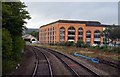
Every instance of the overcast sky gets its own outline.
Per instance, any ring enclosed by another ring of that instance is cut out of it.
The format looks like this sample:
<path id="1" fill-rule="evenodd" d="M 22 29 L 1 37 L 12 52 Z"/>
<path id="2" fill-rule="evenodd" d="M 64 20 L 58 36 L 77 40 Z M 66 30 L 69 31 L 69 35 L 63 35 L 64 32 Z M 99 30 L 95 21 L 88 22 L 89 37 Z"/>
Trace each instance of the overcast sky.
<path id="1" fill-rule="evenodd" d="M 49 23 L 60 19 L 67 20 L 82 20 L 80 21 L 85 20 L 92 21 L 96 20 L 101 22 L 103 24 L 118 24 L 118 2 L 26 2 L 24 3 L 28 6 L 27 8 L 28 12 L 29 12 L 32 19 L 28 20 L 26 26 L 29 28 L 39 28 L 41 26 Z"/>

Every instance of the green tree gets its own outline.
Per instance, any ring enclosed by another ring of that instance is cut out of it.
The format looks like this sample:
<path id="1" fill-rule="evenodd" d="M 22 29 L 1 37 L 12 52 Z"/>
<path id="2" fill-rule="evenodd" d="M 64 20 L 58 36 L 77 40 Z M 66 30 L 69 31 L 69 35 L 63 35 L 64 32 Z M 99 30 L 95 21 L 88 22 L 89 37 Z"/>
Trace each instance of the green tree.
<path id="1" fill-rule="evenodd" d="M 16 52 L 12 54 L 12 57 L 14 60 L 19 62 L 21 59 L 22 55 L 22 51 L 24 47 L 25 43 L 23 39 L 19 36 L 17 37 L 16 37 L 12 40 L 15 41 L 11 44 L 13 44 L 13 50 L 14 48 L 13 52 Z"/>
<path id="2" fill-rule="evenodd" d="M 109 32 L 110 33 L 109 37 L 111 38 L 109 39 L 115 40 L 120 39 L 120 26 L 115 26 L 113 25 Z"/>
<path id="3" fill-rule="evenodd" d="M 102 32 L 102 34 L 105 38 L 104 37 L 104 42 L 106 43 L 110 42 L 109 41 L 110 38 L 113 42 L 113 40 L 117 40 L 120 39 L 120 26 L 117 26 L 113 25 L 108 27 Z"/>
<path id="4" fill-rule="evenodd" d="M 38 39 L 39 35 L 39 32 L 37 31 L 31 31 L 33 32 L 29 33 Z"/>
<path id="5" fill-rule="evenodd" d="M 25 19 L 30 19 L 30 17 L 28 11 L 24 8 L 26 8 L 25 4 L 21 2 L 2 2 L 2 27 L 3 31 L 2 35 L 3 37 L 2 42 L 3 40 L 2 47 L 2 51 L 3 55 L 2 53 L 3 68 L 3 72 L 9 71 L 15 67 L 15 65 L 19 60 L 20 62 L 21 56 L 22 53 L 21 52 L 24 46 L 24 43 L 22 37 L 21 39 L 22 35 L 23 28 L 24 29 L 26 28 L 23 26 L 26 22 Z"/>
<path id="6" fill-rule="evenodd" d="M 14 63 L 16 62 L 12 61 L 12 53 L 13 55 L 12 48 L 12 39 L 9 31 L 5 29 L 2 29 L 2 63 L 3 69 L 2 67 L 3 74 L 6 72 L 10 71 L 14 66 Z"/>
<path id="7" fill-rule="evenodd" d="M 110 27 L 107 27 L 102 33 L 101 31 L 101 35 L 104 37 L 103 40 L 104 43 L 107 44 L 109 40 L 109 37 Z"/>
<path id="8" fill-rule="evenodd" d="M 10 30 L 10 35 L 11 33 L 12 37 L 17 36 L 22 36 L 22 31 L 24 28 L 24 26 L 22 26 L 26 23 L 25 19 L 30 19 L 30 17 L 28 11 L 25 10 L 26 7 L 24 3 L 18 2 L 3 2 L 2 5 L 2 27 L 8 29 L 9 32 Z"/>
<path id="9" fill-rule="evenodd" d="M 2 56 L 4 60 L 11 59 L 12 49 L 12 39 L 10 34 L 8 30 L 4 29 L 2 29 Z"/>

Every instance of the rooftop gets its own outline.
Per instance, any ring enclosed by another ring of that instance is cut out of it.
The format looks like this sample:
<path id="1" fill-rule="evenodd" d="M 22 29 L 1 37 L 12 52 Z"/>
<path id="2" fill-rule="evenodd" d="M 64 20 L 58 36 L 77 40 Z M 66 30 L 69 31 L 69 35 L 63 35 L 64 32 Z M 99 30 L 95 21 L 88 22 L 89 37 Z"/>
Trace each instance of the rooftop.
<path id="1" fill-rule="evenodd" d="M 42 26 L 39 28 L 49 25 L 56 23 L 73 23 L 86 24 L 86 26 L 102 26 L 100 27 L 104 26 L 105 27 L 110 25 L 106 25 L 99 23 L 101 22 L 95 21 L 82 21 L 70 20 L 58 20 L 54 22 L 52 22 L 50 23 Z"/>

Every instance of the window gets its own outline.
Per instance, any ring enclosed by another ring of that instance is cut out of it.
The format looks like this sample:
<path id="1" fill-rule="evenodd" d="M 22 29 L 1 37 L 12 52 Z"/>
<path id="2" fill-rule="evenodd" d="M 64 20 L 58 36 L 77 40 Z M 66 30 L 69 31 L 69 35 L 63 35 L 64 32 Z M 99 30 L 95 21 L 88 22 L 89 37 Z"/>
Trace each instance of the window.
<path id="1" fill-rule="evenodd" d="M 62 27 L 60 29 L 60 42 L 63 42 L 65 38 L 65 29 L 66 28 Z M 55 36 L 55 38 L 56 38 L 56 37 Z"/>
<path id="2" fill-rule="evenodd" d="M 78 40 L 82 40 L 83 38 L 83 28 L 80 27 L 78 30 Z"/>
<path id="3" fill-rule="evenodd" d="M 75 28 L 74 27 L 70 27 L 69 29 L 68 27 L 68 40 L 74 40 L 75 36 Z"/>
<path id="4" fill-rule="evenodd" d="M 100 31 L 98 30 L 97 29 L 94 33 L 94 43 L 96 44 L 100 44 Z"/>
<path id="5" fill-rule="evenodd" d="M 98 30 L 97 29 L 94 33 L 94 38 L 100 38 L 100 31 Z"/>
<path id="6" fill-rule="evenodd" d="M 86 38 L 91 38 L 91 31 L 87 31 L 86 34 Z"/>
<path id="7" fill-rule="evenodd" d="M 87 31 L 86 32 L 86 43 L 90 43 L 91 37 L 91 31 L 89 30 Z"/>

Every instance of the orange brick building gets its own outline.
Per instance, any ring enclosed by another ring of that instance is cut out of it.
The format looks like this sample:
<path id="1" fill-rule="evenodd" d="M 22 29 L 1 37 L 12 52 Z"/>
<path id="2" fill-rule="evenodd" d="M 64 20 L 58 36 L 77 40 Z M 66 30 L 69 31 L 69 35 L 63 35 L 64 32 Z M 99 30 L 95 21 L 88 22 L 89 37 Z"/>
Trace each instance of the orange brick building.
<path id="1" fill-rule="evenodd" d="M 41 26 L 39 29 L 39 42 L 42 44 L 57 43 L 69 41 L 74 41 L 75 43 L 79 40 L 83 40 L 86 43 L 95 44 L 93 43 L 98 44 L 102 44 L 103 42 L 103 36 L 102 38 L 101 33 L 104 29 L 106 25 L 102 25 L 100 22 L 96 21 L 80 21 L 64 20 L 59 20 L 54 22 Z"/>

